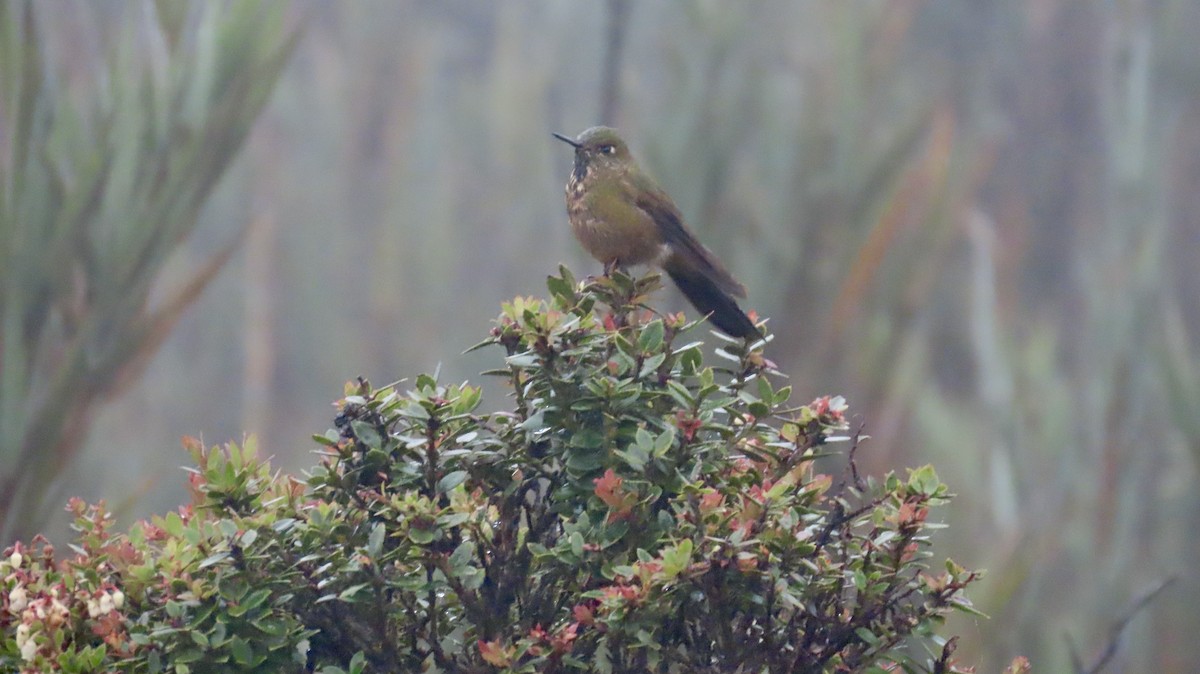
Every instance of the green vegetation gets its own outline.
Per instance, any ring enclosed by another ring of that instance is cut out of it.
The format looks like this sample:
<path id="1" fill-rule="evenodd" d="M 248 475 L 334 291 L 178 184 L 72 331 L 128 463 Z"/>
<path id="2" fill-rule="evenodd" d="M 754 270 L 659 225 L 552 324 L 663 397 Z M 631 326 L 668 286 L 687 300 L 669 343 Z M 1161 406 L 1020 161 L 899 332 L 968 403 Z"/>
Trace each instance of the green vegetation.
<path id="1" fill-rule="evenodd" d="M 419 376 L 410 391 L 352 383 L 329 434 L 318 436 L 324 460 L 304 481 L 272 471 L 249 442 L 208 450 L 192 441 L 191 504 L 116 535 L 103 508 L 72 502 L 79 539 L 65 559 L 43 542 L 9 548 L 3 565 L 0 665 L 42 671 L 319 672 L 871 672 L 954 672 L 953 645 L 935 632 L 951 610 L 974 612 L 962 591 L 980 575 L 930 555 L 931 514 L 950 497 L 930 466 L 876 479 L 858 474 L 842 400 L 826 397 L 798 406 L 757 345 L 725 344 L 720 367 L 707 366 L 681 315 L 655 315 L 643 305 L 660 278 L 615 276 L 577 284 L 566 271 L 549 280 L 550 301 L 519 298 L 507 305 L 483 347 L 503 358 L 494 373 L 512 387 L 510 410 L 480 414 L 481 389 Z"/>
<path id="2" fill-rule="evenodd" d="M 1111 670 L 1191 671 L 1199 660 L 1200 583 L 1180 582 L 1153 596 L 1167 578 L 1185 576 L 1199 554 L 1200 503 L 1200 303 L 1197 234 L 1200 229 L 1200 3 L 1190 0 L 1125 3 L 1060 0 L 947 3 L 888 0 L 604 2 L 279 2 L 251 2 L 305 28 L 248 145 L 210 196 L 199 224 L 156 279 L 149 306 L 160 307 L 249 221 L 256 221 L 243 250 L 198 299 L 139 380 L 141 358 L 118 377 L 123 395 L 98 415 L 63 413 L 89 436 L 79 464 L 68 464 L 56 433 L 26 433 L 38 405 L 51 399 L 67 412 L 70 399 L 44 394 L 55 380 L 42 366 L 55 349 L 38 349 L 31 364 L 9 349 L 0 358 L 6 376 L 33 367 L 32 388 L 6 385 L 0 447 L 35 441 L 28 460 L 5 454 L 2 473 L 55 487 L 32 503 L 21 496 L 2 546 L 73 493 L 109 500 L 120 523 L 178 504 L 173 446 L 185 433 L 225 439 L 252 430 L 275 466 L 297 471 L 310 463 L 304 440 L 323 415 L 332 386 L 356 373 L 375 381 L 441 361 L 440 381 L 463 381 L 487 366 L 485 350 L 457 359 L 499 300 L 536 289 L 555 263 L 586 259 L 568 230 L 561 192 L 571 161 L 548 132 L 615 124 L 701 236 L 750 290 L 746 308 L 772 318 L 769 354 L 806 401 L 823 390 L 844 393 L 875 438 L 856 458 L 864 474 L 931 462 L 958 493 L 935 552 L 990 571 L 970 595 L 991 620 L 951 617 L 960 657 L 992 672 L 1023 652 L 1045 672 L 1070 672 L 1111 652 Z M 85 110 L 114 102 L 97 70 L 138 79 L 143 67 L 110 68 L 110 54 L 171 56 L 209 38 L 194 20 L 242 3 L 193 1 L 178 42 L 153 37 L 171 2 L 59 0 L 69 11 L 36 11 L 45 88 Z M 36 294 L 39 284 L 5 282 L 5 306 L 42 307 Z M 28 62 L 5 51 L 4 111 L 15 105 L 11 87 Z M 54 541 L 64 540 L 68 514 L 44 529 Z M 197 68 L 234 48 L 194 51 Z M 4 112 L 0 152 L 10 154 L 10 113 Z M 116 297 L 142 292 L 98 276 Z M 667 289 L 655 306 L 685 306 Z M 5 20 L 10 46 L 25 23 Z M 52 258 L 70 284 L 72 260 Z M 286 38 L 267 21 L 266 37 Z M 15 277 L 6 258 L 0 279 Z"/>
<path id="3" fill-rule="evenodd" d="M 206 257 L 195 272 L 167 292 L 156 286 L 167 262 L 192 231 L 212 191 L 240 149 L 291 50 L 292 39 L 280 27 L 282 7 L 249 0 L 215 3 L 170 0 L 149 5 L 155 23 L 130 22 L 81 96 L 56 68 L 46 66 L 45 6 L 32 2 L 0 2 L 0 125 L 4 138 L 0 145 L 0 539 L 31 535 L 43 522 L 50 504 L 61 497 L 59 478 L 83 444 L 95 406 L 135 379 L 180 317 L 236 250 L 240 235 Z M 162 52 L 139 48 L 140 39 L 148 40 Z"/>

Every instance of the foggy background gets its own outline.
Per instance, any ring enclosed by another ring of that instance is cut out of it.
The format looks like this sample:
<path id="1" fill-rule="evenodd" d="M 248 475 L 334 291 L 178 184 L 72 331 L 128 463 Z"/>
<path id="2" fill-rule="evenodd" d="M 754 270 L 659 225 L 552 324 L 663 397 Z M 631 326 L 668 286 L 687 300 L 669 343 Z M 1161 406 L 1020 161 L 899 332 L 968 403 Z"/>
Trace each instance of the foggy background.
<path id="1" fill-rule="evenodd" d="M 62 503 L 68 495 L 107 500 L 125 523 L 185 501 L 183 435 L 214 444 L 253 434 L 277 466 L 297 473 L 316 461 L 309 436 L 327 430 L 344 382 L 360 375 L 378 385 L 438 369 L 443 381 L 479 380 L 500 354 L 462 351 L 484 338 L 502 300 L 545 293 L 544 278 L 564 262 L 580 277 L 600 271 L 572 239 L 562 202 L 571 149 L 551 137 L 602 123 L 619 127 L 641 164 L 673 197 L 690 225 L 749 289 L 748 302 L 776 335 L 766 353 L 790 376 L 796 401 L 841 393 L 872 438 L 860 452 L 861 467 L 874 474 L 930 463 L 957 494 L 935 552 L 990 573 L 969 596 L 990 619 L 959 619 L 945 631 L 961 634 L 960 659 L 991 672 L 1023 653 L 1043 672 L 1070 671 L 1070 642 L 1091 662 L 1140 596 L 1172 577 L 1170 589 L 1133 617 L 1111 672 L 1189 672 L 1200 659 L 1196 531 L 1200 530 L 1200 273 L 1200 4 L 1192 0 L 1066 0 L 643 2 L 356 1 L 287 3 L 280 30 L 299 30 L 298 42 L 243 148 L 158 280 L 166 289 L 250 227 L 233 257 L 177 323 L 142 374 L 96 414 L 77 462 L 63 467 L 48 531 L 66 541 Z M 62 2 L 40 16 L 48 69 L 87 81 L 95 61 L 125 35 L 121 23 L 145 21 L 150 2 Z M 488 382 L 484 410 L 506 408 L 506 392 Z M 655 300 L 664 308 L 686 308 L 673 288 Z"/>

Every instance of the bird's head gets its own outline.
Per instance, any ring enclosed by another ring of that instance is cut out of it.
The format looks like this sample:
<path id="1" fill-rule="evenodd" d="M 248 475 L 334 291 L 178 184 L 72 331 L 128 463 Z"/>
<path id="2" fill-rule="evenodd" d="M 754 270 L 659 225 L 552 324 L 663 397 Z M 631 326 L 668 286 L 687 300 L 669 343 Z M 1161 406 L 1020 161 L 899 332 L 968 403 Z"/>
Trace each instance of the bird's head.
<path id="1" fill-rule="evenodd" d="M 614 129 L 600 126 L 590 128 L 582 132 L 576 139 L 557 133 L 552 135 L 575 148 L 575 178 L 583 179 L 594 170 L 602 173 L 623 170 L 632 164 L 632 159 L 627 146 Z"/>

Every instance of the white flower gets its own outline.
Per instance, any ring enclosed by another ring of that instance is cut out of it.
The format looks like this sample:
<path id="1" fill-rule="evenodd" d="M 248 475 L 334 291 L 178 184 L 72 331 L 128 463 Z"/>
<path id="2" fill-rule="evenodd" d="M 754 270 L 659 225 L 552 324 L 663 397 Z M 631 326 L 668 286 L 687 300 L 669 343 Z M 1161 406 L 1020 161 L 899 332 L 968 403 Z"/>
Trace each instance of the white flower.
<path id="1" fill-rule="evenodd" d="M 94 599 L 89 599 L 87 602 L 87 609 L 89 617 L 94 619 L 100 616 L 100 608 L 98 602 Z"/>
<path id="2" fill-rule="evenodd" d="M 105 593 L 101 595 L 99 602 L 99 610 L 101 614 L 107 614 L 113 611 L 114 607 L 112 598 L 109 594 Z"/>
<path id="3" fill-rule="evenodd" d="M 833 412 L 844 412 L 849 408 L 848 403 L 844 397 L 839 395 L 832 397 L 829 401 L 829 409 Z"/>
<path id="4" fill-rule="evenodd" d="M 21 568 L 20 567 L 23 561 L 23 555 L 18 551 L 14 551 L 10 556 L 9 563 L 13 569 Z"/>
<path id="5" fill-rule="evenodd" d="M 30 634 L 30 625 L 23 623 L 18 626 L 16 632 L 16 642 L 18 647 L 22 647 L 29 638 Z"/>
<path id="6" fill-rule="evenodd" d="M 48 617 L 48 624 L 53 627 L 64 624 L 69 616 L 69 609 L 56 597 L 51 600 L 50 611 Z"/>
<path id="7" fill-rule="evenodd" d="M 15 615 L 18 614 L 25 609 L 28 604 L 28 597 L 27 592 L 24 586 L 18 585 L 9 592 L 9 611 Z"/>
<path id="8" fill-rule="evenodd" d="M 115 608 L 119 611 L 123 606 L 125 596 L 123 592 L 119 589 L 112 592 L 112 601 Z"/>
<path id="9" fill-rule="evenodd" d="M 31 661 L 37 656 L 38 646 L 36 642 L 33 638 L 28 638 L 20 648 L 22 658 L 27 662 Z"/>

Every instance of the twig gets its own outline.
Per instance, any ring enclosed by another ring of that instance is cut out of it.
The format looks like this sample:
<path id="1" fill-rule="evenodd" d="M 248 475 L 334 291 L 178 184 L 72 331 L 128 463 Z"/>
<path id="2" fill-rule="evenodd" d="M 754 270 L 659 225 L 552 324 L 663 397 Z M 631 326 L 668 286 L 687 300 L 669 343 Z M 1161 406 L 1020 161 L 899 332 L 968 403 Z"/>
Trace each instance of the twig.
<path id="1" fill-rule="evenodd" d="M 861 421 L 853 436 L 848 454 L 848 467 L 850 471 L 853 482 L 856 488 L 861 491 L 865 489 L 865 485 L 858 472 L 856 461 L 856 453 L 858 449 L 863 430 L 865 429 L 866 421 Z"/>
<path id="2" fill-rule="evenodd" d="M 951 657 L 957 648 L 958 637 L 956 636 L 949 639 L 944 645 L 941 655 L 934 664 L 933 674 L 946 674 L 950 672 L 953 665 L 951 661 Z"/>
<path id="3" fill-rule="evenodd" d="M 1068 644 L 1072 661 L 1073 669 L 1077 674 L 1098 674 L 1115 656 L 1119 650 L 1121 639 L 1126 629 L 1135 616 L 1144 609 L 1164 590 L 1175 581 L 1177 577 L 1173 576 L 1161 581 L 1158 585 L 1135 601 L 1122 617 L 1111 627 L 1108 641 L 1103 651 L 1094 663 L 1089 667 L 1085 667 L 1078 652 L 1068 637 Z"/>

